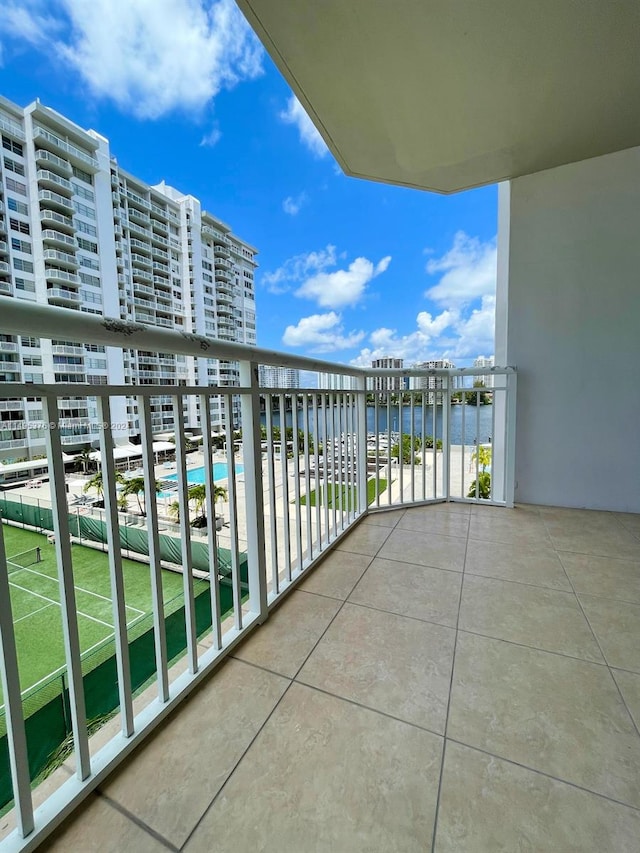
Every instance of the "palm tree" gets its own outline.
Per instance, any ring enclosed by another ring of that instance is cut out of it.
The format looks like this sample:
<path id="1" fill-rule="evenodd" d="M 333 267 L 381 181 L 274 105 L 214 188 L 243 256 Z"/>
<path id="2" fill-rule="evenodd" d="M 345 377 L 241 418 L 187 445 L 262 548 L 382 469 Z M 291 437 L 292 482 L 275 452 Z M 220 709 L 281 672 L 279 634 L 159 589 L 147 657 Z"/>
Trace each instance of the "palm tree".
<path id="1" fill-rule="evenodd" d="M 84 474 L 88 473 L 94 465 L 94 461 L 91 457 L 90 448 L 84 447 L 76 459 L 76 465 L 80 465 L 81 469 Z"/>
<path id="2" fill-rule="evenodd" d="M 135 495 L 141 515 L 146 515 L 145 497 L 145 477 L 139 476 L 124 480 L 124 487 L 122 491 L 122 495 L 127 497 L 131 495 Z M 159 482 L 155 480 L 155 491 L 157 495 L 161 490 L 161 486 Z M 140 496 L 142 493 L 142 501 Z"/>
<path id="3" fill-rule="evenodd" d="M 204 511 L 206 500 L 206 489 L 205 484 L 194 484 L 189 487 L 188 492 L 188 501 L 194 503 L 194 510 L 197 516 L 191 524 L 195 526 L 204 526 L 206 523 L 206 515 Z M 227 492 L 225 488 L 218 485 L 214 485 L 213 494 L 214 501 L 223 500 L 227 500 Z M 180 506 L 179 501 L 173 501 L 168 508 L 169 514 L 178 522 L 180 518 Z"/>

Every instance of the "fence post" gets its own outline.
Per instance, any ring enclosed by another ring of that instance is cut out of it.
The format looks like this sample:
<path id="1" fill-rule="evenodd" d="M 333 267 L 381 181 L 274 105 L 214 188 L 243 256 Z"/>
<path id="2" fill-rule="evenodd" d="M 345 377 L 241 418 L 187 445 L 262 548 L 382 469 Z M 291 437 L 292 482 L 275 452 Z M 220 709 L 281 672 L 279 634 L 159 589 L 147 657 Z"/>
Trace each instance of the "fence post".
<path id="1" fill-rule="evenodd" d="M 505 472 L 505 500 L 507 507 L 513 508 L 515 499 L 515 459 L 516 437 L 516 400 L 517 374 L 515 370 L 507 373 L 506 378 L 507 393 L 506 412 Z"/>
<path id="2" fill-rule="evenodd" d="M 33 809 L 30 786 L 30 778 L 26 734 L 21 693 L 8 573 L 4 543 L 4 533 L 0 529 L 0 653 L 4 665 L 0 669 L 0 675 L 3 692 L 10 766 L 17 821 L 20 832 L 24 838 L 34 829 Z"/>
<path id="3" fill-rule="evenodd" d="M 241 387 L 250 389 L 241 396 L 242 434 L 247 522 L 248 577 L 249 581 L 251 611 L 258 614 L 260 623 L 268 617 L 267 597 L 267 579 L 265 545 L 263 487 L 260 418 L 260 396 L 258 376 L 258 366 L 257 362 L 239 361 Z M 286 426 L 280 431 L 286 447 Z"/>
<path id="4" fill-rule="evenodd" d="M 366 399 L 366 377 L 357 375 L 353 380 L 357 397 L 357 424 L 356 447 L 356 469 L 358 504 L 358 515 L 365 514 L 368 510 L 367 479 L 367 422 Z"/>
<path id="5" fill-rule="evenodd" d="M 451 392 L 450 385 L 450 374 L 443 375 L 442 400 L 442 418 L 443 440 L 442 474 L 443 480 L 443 492 L 445 501 L 450 501 L 450 471 L 451 449 L 450 418 L 450 396 Z M 434 409 L 437 408 L 437 391 L 434 391 L 433 403 Z M 434 435 L 434 441 L 435 451 L 437 455 L 437 439 Z M 462 440 L 464 443 L 464 436 Z"/>

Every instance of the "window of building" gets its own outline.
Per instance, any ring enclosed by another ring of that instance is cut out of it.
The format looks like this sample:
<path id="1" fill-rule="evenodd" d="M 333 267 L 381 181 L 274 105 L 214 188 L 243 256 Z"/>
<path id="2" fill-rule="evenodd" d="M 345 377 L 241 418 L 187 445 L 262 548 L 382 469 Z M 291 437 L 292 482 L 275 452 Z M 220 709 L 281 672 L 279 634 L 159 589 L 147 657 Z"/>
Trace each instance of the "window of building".
<path id="1" fill-rule="evenodd" d="M 93 176 L 89 173 L 73 165 L 72 170 L 73 175 L 80 180 L 93 186 Z"/>
<path id="2" fill-rule="evenodd" d="M 98 252 L 98 248 L 97 244 L 93 242 L 80 237 L 76 237 L 78 247 L 85 250 L 97 254 Z"/>
<path id="3" fill-rule="evenodd" d="M 24 177 L 25 173 L 25 169 L 23 164 L 15 161 L 8 157 L 4 157 L 3 162 L 6 169 L 15 173 Z"/>
<path id="4" fill-rule="evenodd" d="M 28 215 L 28 207 L 25 203 L 21 202 L 14 198 L 8 197 L 7 202 L 9 209 L 23 215 Z"/>
<path id="5" fill-rule="evenodd" d="M 3 148 L 16 154 L 23 156 L 23 145 L 17 142 L 4 135 L 2 137 L 2 144 Z"/>
<path id="6" fill-rule="evenodd" d="M 76 230 L 82 233 L 87 234 L 90 236 L 97 237 L 97 229 L 92 225 L 85 223 L 80 220 L 74 219 L 74 225 Z"/>
<path id="7" fill-rule="evenodd" d="M 79 260 L 81 266 L 89 268 L 95 270 L 100 270 L 100 265 L 98 261 L 94 259 L 85 257 L 80 257 Z"/>
<path id="8" fill-rule="evenodd" d="M 95 200 L 95 195 L 92 191 L 73 182 L 72 185 L 75 194 L 80 197 L 92 202 L 96 201 Z"/>
<path id="9" fill-rule="evenodd" d="M 18 277 L 14 277 L 14 281 L 16 289 L 27 292 L 35 293 L 35 282 Z"/>
<path id="10" fill-rule="evenodd" d="M 95 369 L 106 369 L 107 365 L 106 359 L 87 358 L 85 363 L 88 368 Z"/>
<path id="11" fill-rule="evenodd" d="M 13 258 L 13 265 L 15 269 L 25 272 L 33 273 L 34 267 L 32 262 L 23 260 L 19 258 Z"/>
<path id="12" fill-rule="evenodd" d="M 29 223 L 19 220 L 15 218 L 10 218 L 10 229 L 28 235 L 30 234 L 30 228 Z"/>
<path id="13" fill-rule="evenodd" d="M 21 182 L 17 181 L 10 177 L 6 177 L 6 185 L 8 190 L 15 192 L 26 197 L 27 193 L 27 189 L 25 184 Z"/>
<path id="14" fill-rule="evenodd" d="M 42 360 L 41 356 L 23 356 L 23 364 L 26 366 L 42 366 Z"/>
<path id="15" fill-rule="evenodd" d="M 13 250 L 18 251 L 25 253 L 32 254 L 32 248 L 30 243 L 26 241 L 21 240 L 17 238 L 11 238 L 11 245 Z"/>
<path id="16" fill-rule="evenodd" d="M 80 272 L 79 276 L 81 283 L 94 287 L 100 288 L 101 284 L 99 277 Z"/>
<path id="17" fill-rule="evenodd" d="M 95 210 L 79 202 L 74 201 L 73 206 L 74 210 L 79 214 L 91 219 L 96 219 Z"/>

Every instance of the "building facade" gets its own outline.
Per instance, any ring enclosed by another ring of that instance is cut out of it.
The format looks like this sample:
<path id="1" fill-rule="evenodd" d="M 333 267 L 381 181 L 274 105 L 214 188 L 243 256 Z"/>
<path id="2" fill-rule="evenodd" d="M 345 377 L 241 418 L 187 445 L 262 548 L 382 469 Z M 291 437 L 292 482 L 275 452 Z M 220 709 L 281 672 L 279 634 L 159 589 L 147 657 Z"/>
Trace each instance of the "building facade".
<path id="1" fill-rule="evenodd" d="M 300 387 L 300 371 L 295 369 L 283 367 L 278 367 L 266 365 L 259 365 L 259 381 L 261 386 L 267 388 L 276 388 L 291 389 Z"/>
<path id="2" fill-rule="evenodd" d="M 495 361 L 494 356 L 487 357 L 483 356 L 479 356 L 474 361 L 474 368 L 485 369 L 490 369 L 494 367 Z M 494 383 L 494 376 L 490 373 L 480 373 L 474 376 L 474 381 L 481 382 L 488 388 L 492 388 Z"/>
<path id="3" fill-rule="evenodd" d="M 254 274 L 257 250 L 231 232 L 230 227 L 203 209 L 198 199 L 161 183 L 152 187 L 119 168 L 107 139 L 92 130 L 86 131 L 37 101 L 24 109 L 0 97 L 1 158 L 0 169 L 0 295 L 249 344 L 256 344 Z M 237 366 L 232 363 L 89 345 L 63 339 L 50 341 L 4 334 L 0 340 L 0 382 L 146 385 L 233 385 L 238 383 Z M 22 398 L 4 402 L 0 417 L 0 462 L 34 458 L 45 452 L 45 434 L 36 424 L 42 420 L 41 403 Z M 61 443 L 70 453 L 98 440 L 96 398 L 71 395 L 61 402 Z M 119 445 L 135 440 L 141 430 L 134 398 L 122 398 L 119 410 L 112 412 L 114 438 Z M 174 413 L 170 395 L 152 398 L 152 426 L 155 433 L 174 432 Z M 185 428 L 199 429 L 199 414 L 193 399 L 183 413 Z M 214 429 L 221 429 L 224 417 L 222 404 L 213 402 L 212 421 Z M 238 419 L 236 404 L 232 403 L 234 424 Z"/>
<path id="4" fill-rule="evenodd" d="M 391 392 L 401 391 L 406 389 L 406 381 L 404 377 L 394 376 L 376 376 L 373 380 L 373 391 L 393 391 Z M 374 369 L 403 369 L 403 358 L 383 357 L 372 361 L 371 366 Z"/>

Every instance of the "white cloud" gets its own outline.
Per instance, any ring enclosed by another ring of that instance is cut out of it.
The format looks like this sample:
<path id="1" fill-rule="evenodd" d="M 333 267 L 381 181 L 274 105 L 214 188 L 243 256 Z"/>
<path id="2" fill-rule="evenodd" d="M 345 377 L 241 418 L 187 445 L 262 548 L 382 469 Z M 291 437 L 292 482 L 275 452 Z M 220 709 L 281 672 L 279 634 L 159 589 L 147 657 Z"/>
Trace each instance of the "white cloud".
<path id="1" fill-rule="evenodd" d="M 286 327 L 282 340 L 285 345 L 295 347 L 304 347 L 313 352 L 323 353 L 352 348 L 361 343 L 365 336 L 364 331 L 351 331 L 345 335 L 341 315 L 333 311 L 323 314 L 317 314 L 302 318 L 295 326 L 291 325 Z"/>
<path id="2" fill-rule="evenodd" d="M 315 157 L 322 158 L 328 153 L 328 149 L 323 139 L 296 96 L 292 94 L 287 103 L 286 109 L 280 112 L 279 116 L 285 123 L 293 125 L 297 127 L 301 142 L 308 148 Z"/>
<path id="3" fill-rule="evenodd" d="M 408 367 L 415 362 L 440 357 L 436 349 L 444 343 L 443 333 L 449 329 L 449 335 L 454 334 L 459 318 L 456 312 L 446 310 L 435 317 L 425 311 L 419 313 L 416 318 L 417 330 L 405 335 L 398 335 L 397 330 L 384 327 L 379 328 L 370 333 L 369 338 L 370 347 L 363 349 L 352 363 L 362 366 L 370 366 L 372 360 L 388 356 L 403 359 Z"/>
<path id="4" fill-rule="evenodd" d="M 441 257 L 429 259 L 425 268 L 429 275 L 444 273 L 436 285 L 429 288 L 425 293 L 426 297 L 450 308 L 468 305 L 475 300 L 495 293 L 497 254 L 495 240 L 483 243 L 477 238 L 471 238 L 460 230 L 455 236 L 452 248 Z"/>
<path id="5" fill-rule="evenodd" d="M 47 12 L 47 7 L 37 0 L 23 0 L 23 2 L 14 2 L 10 0 L 3 5 L 0 17 L 0 31 L 20 40 L 23 40 L 35 46 L 43 45 L 55 32 L 61 28 L 61 22 Z"/>
<path id="6" fill-rule="evenodd" d="M 141 118 L 157 118 L 173 110 L 200 111 L 224 88 L 231 88 L 242 80 L 255 78 L 262 73 L 262 48 L 233 0 L 220 0 L 212 4 L 196 0 L 41 0 L 30 0 L 22 3 L 11 2 L 3 12 L 2 30 L 14 39 L 25 40 L 52 51 L 76 70 L 94 95 L 111 99 L 121 108 Z"/>
<path id="7" fill-rule="evenodd" d="M 288 196 L 283 200 L 282 205 L 284 212 L 289 215 L 294 216 L 298 214 L 303 205 L 307 202 L 308 198 L 306 192 L 301 192 L 297 197 Z"/>
<path id="8" fill-rule="evenodd" d="M 452 350 L 453 357 L 465 358 L 474 357 L 483 352 L 493 352 L 494 346 L 495 324 L 495 296 L 489 295 L 482 298 L 481 306 L 473 310 L 467 318 L 459 321 L 456 325 L 455 330 L 458 337 Z"/>
<path id="9" fill-rule="evenodd" d="M 263 274 L 262 279 L 271 293 L 283 293 L 289 291 L 293 283 L 298 283 L 308 276 L 335 265 L 337 261 L 336 247 L 328 243 L 325 249 L 297 255 L 287 260 L 283 265 L 273 272 L 267 272 Z"/>
<path id="10" fill-rule="evenodd" d="M 339 308 L 349 305 L 353 306 L 363 297 L 368 283 L 377 276 L 386 271 L 391 260 L 391 256 L 386 256 L 375 265 L 369 260 L 363 257 L 356 258 L 347 269 L 330 272 L 320 272 L 305 281 L 296 292 L 296 296 L 315 300 L 320 307 Z"/>
<path id="11" fill-rule="evenodd" d="M 209 133 L 204 135 L 200 142 L 200 147 L 214 147 L 222 136 L 220 129 L 215 125 Z"/>

